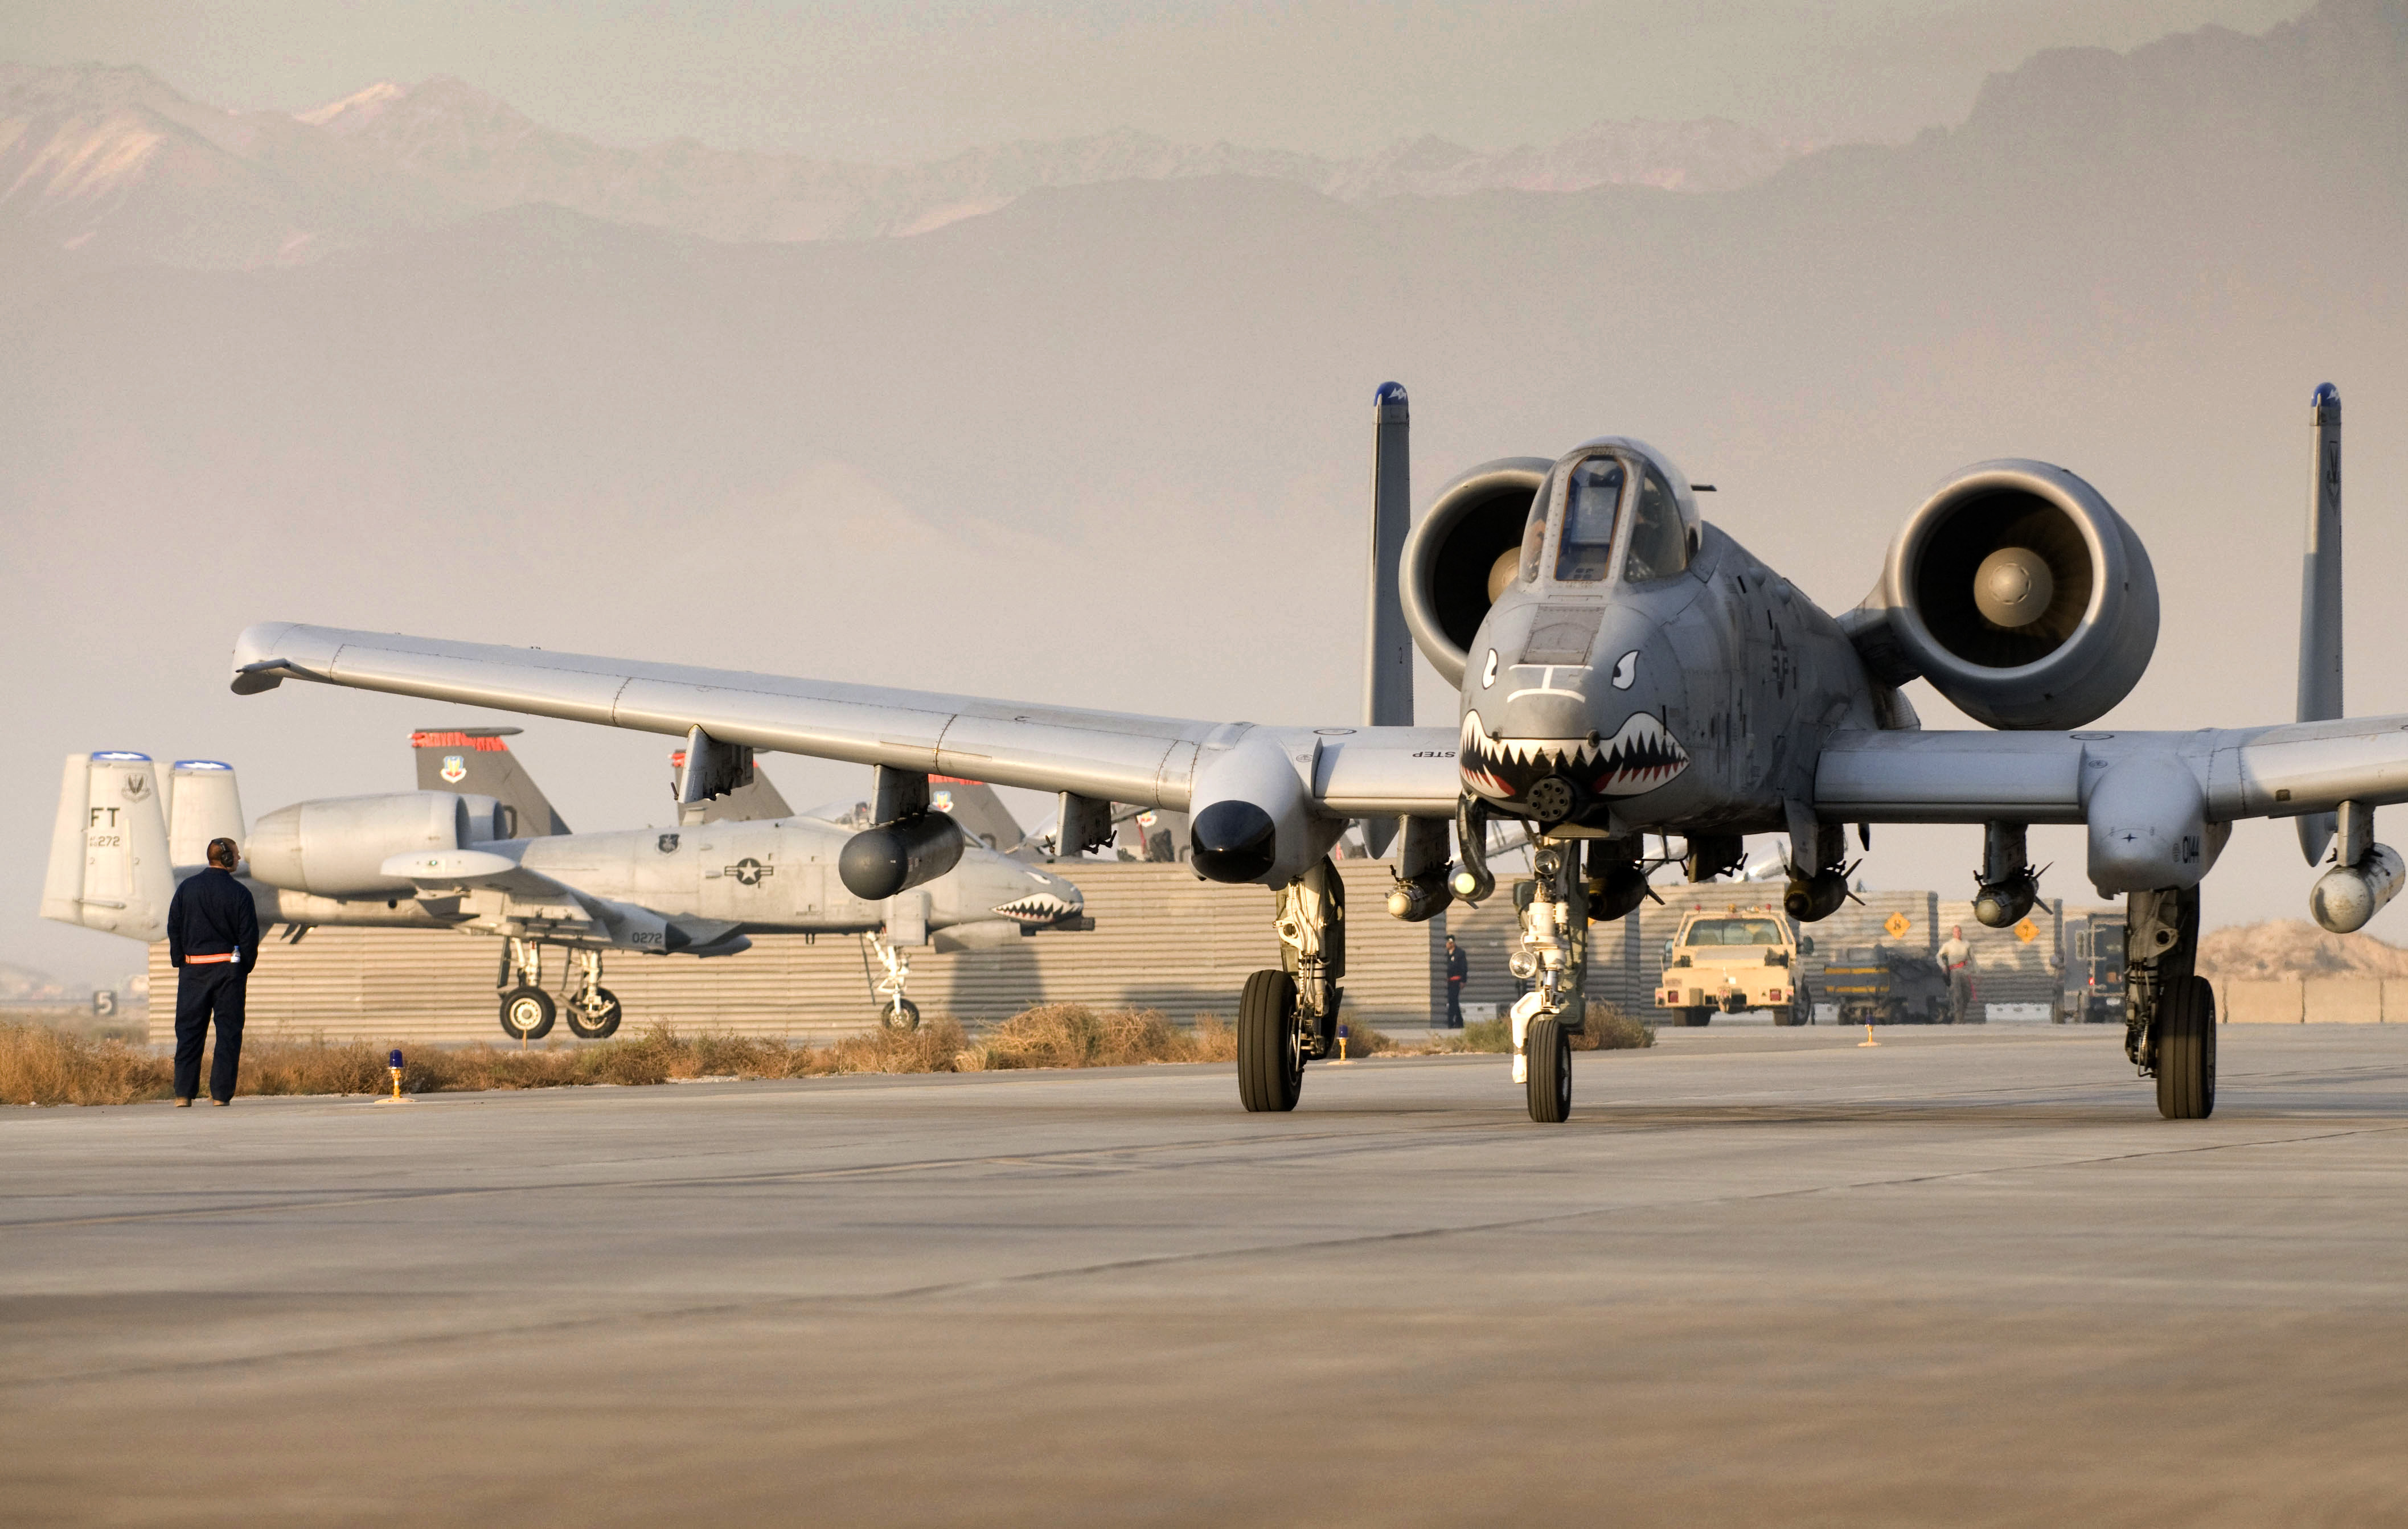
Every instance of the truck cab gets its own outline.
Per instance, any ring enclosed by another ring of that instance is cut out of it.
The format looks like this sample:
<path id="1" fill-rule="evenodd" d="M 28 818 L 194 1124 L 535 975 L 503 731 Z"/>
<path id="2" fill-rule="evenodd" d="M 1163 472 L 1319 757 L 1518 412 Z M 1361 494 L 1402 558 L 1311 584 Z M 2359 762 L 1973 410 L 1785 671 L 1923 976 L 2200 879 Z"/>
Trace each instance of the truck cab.
<path id="1" fill-rule="evenodd" d="M 1794 922 L 1775 907 L 1731 907 L 1719 911 L 1694 908 L 1685 915 L 1675 936 L 1667 944 L 1665 967 L 1656 995 L 1656 1007 L 1672 1012 L 1677 1024 L 1694 1026 L 1709 1023 L 1713 1014 L 1759 1009 L 1770 1011 L 1775 1024 L 1784 1026 L 1812 1023 L 1813 1011 L 1801 959 L 1813 953 L 1812 936 L 1800 936 Z"/>
<path id="2" fill-rule="evenodd" d="M 2066 965 L 2066 991 L 2060 1011 L 2071 1023 L 2125 1022 L 2125 927 L 2120 916 L 2094 915 L 2086 918 L 2072 930 L 2071 957 Z"/>

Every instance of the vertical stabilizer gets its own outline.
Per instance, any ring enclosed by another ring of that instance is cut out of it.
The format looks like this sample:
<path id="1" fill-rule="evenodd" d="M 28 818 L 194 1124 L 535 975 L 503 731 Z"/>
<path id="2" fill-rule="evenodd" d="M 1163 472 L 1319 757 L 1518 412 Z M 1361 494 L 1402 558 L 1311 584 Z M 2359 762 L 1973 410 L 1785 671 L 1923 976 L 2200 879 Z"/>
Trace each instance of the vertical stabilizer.
<path id="1" fill-rule="evenodd" d="M 679 822 L 681 826 L 727 822 L 772 821 L 796 815 L 765 772 L 756 764 L 751 767 L 750 778 L 741 784 L 695 803 L 679 802 Z M 672 767 L 671 793 L 673 799 L 681 797 L 688 751 L 682 749 L 673 751 L 669 757 Z"/>
<path id="2" fill-rule="evenodd" d="M 517 727 L 421 729 L 410 736 L 419 790 L 492 796 L 501 807 L 505 838 L 552 836 L 571 832 L 502 740 L 522 731 Z"/>
<path id="3" fill-rule="evenodd" d="M 1015 819 L 990 784 L 956 778 L 931 776 L 931 807 L 949 814 L 973 842 L 1008 855 L 1021 845 L 1024 834 Z"/>
<path id="4" fill-rule="evenodd" d="M 1415 720 L 1412 641 L 1404 618 L 1400 579 L 1402 551 L 1411 522 L 1409 407 L 1407 390 L 1392 380 L 1376 390 L 1366 640 L 1365 723 L 1370 726 L 1411 726 Z M 1365 842 L 1374 857 L 1385 854 L 1396 825 L 1384 820 L 1365 824 Z"/>
<path id="5" fill-rule="evenodd" d="M 174 887 L 159 778 L 154 763 L 141 753 L 114 750 L 67 756 L 41 907 L 43 917 L 147 941 L 162 938 Z"/>
<path id="6" fill-rule="evenodd" d="M 171 766 L 168 808 L 170 864 L 176 867 L 201 867 L 207 864 L 206 848 L 216 837 L 231 838 L 239 846 L 244 842 L 245 828 L 235 772 L 230 765 L 217 761 L 179 760 Z"/>
<path id="7" fill-rule="evenodd" d="M 2329 382 L 2318 385 L 2312 398 L 2312 474 L 2300 615 L 2297 720 L 2302 722 L 2332 720 L 2344 717 L 2341 435 L 2343 412 L 2337 390 Z M 2320 863 L 2334 835 L 2336 819 L 2332 812 L 2300 816 L 2298 823 L 2301 851 L 2310 865 Z"/>

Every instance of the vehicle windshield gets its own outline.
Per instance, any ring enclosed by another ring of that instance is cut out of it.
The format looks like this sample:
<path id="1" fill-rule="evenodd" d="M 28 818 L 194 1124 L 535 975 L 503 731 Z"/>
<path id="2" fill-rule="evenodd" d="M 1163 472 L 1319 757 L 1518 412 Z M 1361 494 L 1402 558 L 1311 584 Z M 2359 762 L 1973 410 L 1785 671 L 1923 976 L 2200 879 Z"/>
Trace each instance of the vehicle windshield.
<path id="1" fill-rule="evenodd" d="M 1773 921 L 1767 919 L 1718 919 L 1699 921 L 1691 926 L 1684 942 L 1691 946 L 1750 946 L 1777 945 L 1783 943 L 1781 932 Z"/>
<path id="2" fill-rule="evenodd" d="M 1606 579 L 1620 504 L 1627 475 L 1622 464 L 1611 457 L 1592 457 L 1576 464 L 1570 471 L 1566 492 L 1563 527 L 1559 539 L 1555 576 L 1558 581 L 1591 582 Z"/>
<path id="3" fill-rule="evenodd" d="M 2119 962 L 2123 954 L 2125 932 L 2120 926 L 2094 927 L 2092 937 L 2094 954 L 2098 959 L 2111 963 Z"/>
<path id="4" fill-rule="evenodd" d="M 1623 569 L 1626 582 L 1641 582 L 1671 577 L 1684 571 L 1688 562 L 1688 539 L 1673 493 L 1651 464 L 1643 471 L 1637 502 L 1632 536 Z"/>

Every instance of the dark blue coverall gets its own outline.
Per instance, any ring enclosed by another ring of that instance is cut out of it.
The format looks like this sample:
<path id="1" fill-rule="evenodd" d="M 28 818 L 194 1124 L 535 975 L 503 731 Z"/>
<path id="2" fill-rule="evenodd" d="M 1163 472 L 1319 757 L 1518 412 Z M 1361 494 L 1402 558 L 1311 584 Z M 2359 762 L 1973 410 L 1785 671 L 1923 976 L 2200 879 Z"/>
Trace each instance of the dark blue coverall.
<path id="1" fill-rule="evenodd" d="M 174 1091 L 180 1099 L 197 1096 L 201 1056 L 208 1026 L 214 1018 L 218 1033 L 210 1077 L 210 1096 L 219 1102 L 230 1101 L 236 1092 L 248 973 L 255 963 L 261 936 L 251 893 L 226 871 L 211 866 L 185 879 L 173 895 L 166 923 L 171 963 L 179 971 L 175 1028 Z"/>
<path id="2" fill-rule="evenodd" d="M 1447 1028 L 1461 1029 L 1464 1023 L 1460 1004 L 1461 990 L 1468 976 L 1468 958 L 1459 946 L 1446 953 Z"/>

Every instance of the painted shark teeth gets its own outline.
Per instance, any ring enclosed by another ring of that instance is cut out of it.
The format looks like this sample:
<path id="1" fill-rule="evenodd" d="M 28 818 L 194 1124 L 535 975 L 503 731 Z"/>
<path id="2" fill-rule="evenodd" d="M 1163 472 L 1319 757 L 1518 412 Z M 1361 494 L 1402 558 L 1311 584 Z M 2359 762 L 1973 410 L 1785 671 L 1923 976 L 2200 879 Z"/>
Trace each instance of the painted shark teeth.
<path id="1" fill-rule="evenodd" d="M 1037 893 L 996 906 L 993 910 L 996 915 L 1020 922 L 1033 924 L 1046 924 L 1081 911 L 1081 906 L 1049 893 Z"/>
<path id="2" fill-rule="evenodd" d="M 1576 738 L 1498 738 L 1488 733 L 1476 709 L 1465 715 L 1458 756 L 1464 782 L 1477 793 L 1502 801 L 1514 801 L 1541 778 L 1559 771 L 1584 782 L 1595 794 L 1627 797 L 1652 791 L 1684 771 L 1689 759 L 1675 736 L 1652 713 L 1633 713 L 1612 739 Z"/>

